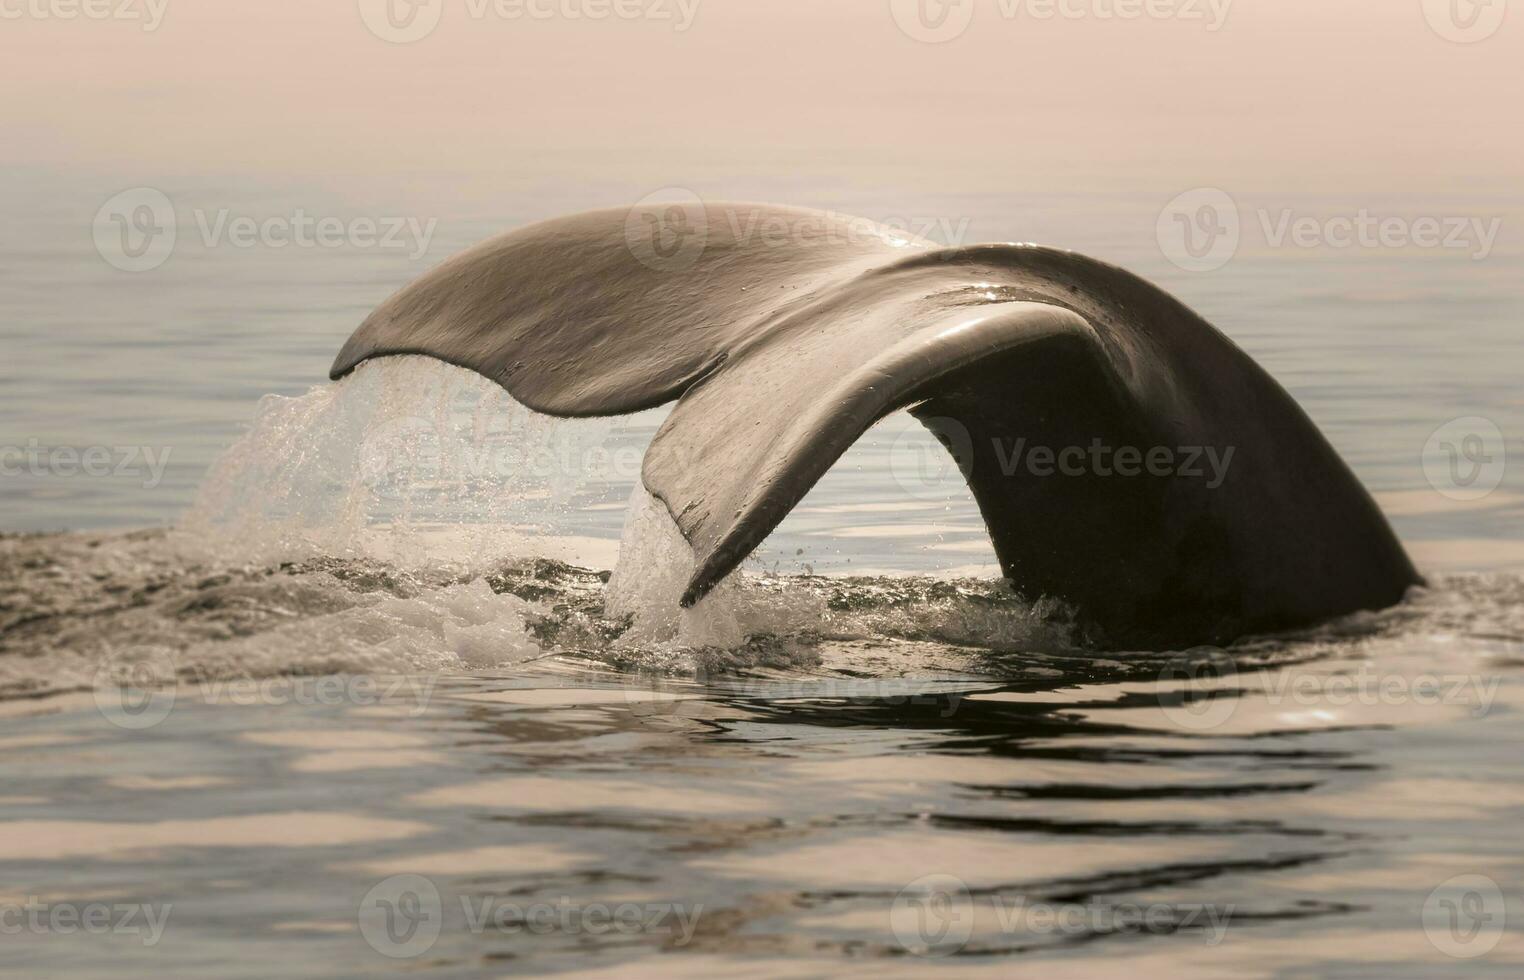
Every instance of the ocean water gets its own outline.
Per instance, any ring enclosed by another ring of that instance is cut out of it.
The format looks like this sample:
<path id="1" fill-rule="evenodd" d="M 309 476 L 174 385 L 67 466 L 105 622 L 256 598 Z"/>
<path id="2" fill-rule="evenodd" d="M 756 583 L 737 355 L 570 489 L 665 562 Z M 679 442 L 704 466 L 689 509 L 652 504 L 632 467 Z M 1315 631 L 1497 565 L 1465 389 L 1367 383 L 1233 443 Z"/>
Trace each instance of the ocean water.
<path id="1" fill-rule="evenodd" d="M 1206 273 L 1180 269 L 1161 240 L 1160 214 L 1175 193 L 959 195 L 752 183 L 695 187 L 704 196 L 778 199 L 906 223 L 959 241 L 1034 240 L 1088 251 L 1157 280 L 1216 323 L 1287 385 L 1375 494 L 1430 582 L 1397 608 L 1223 649 L 1096 655 L 1072 641 L 1062 607 L 1022 601 L 1001 582 L 972 500 L 932 439 L 902 415 L 871 430 L 712 600 L 679 614 L 671 601 L 689 557 L 638 482 L 639 458 L 663 414 L 564 422 L 535 416 L 471 373 L 414 357 L 372 363 L 337 385 L 325 381 L 332 354 L 372 305 L 446 255 L 491 233 L 566 211 L 637 200 L 645 188 L 522 191 L 475 207 L 358 197 L 322 187 L 166 185 L 180 233 L 162 266 L 125 273 L 95 217 L 120 186 L 28 175 L 4 189 L 11 226 L 0 240 L 0 447 L 8 452 L 0 510 L 0 927 L 7 931 L 2 971 L 24 976 L 922 975 L 942 971 L 1069 976 L 1517 976 L 1521 967 L 1519 712 L 1524 663 L 1524 480 L 1517 327 L 1523 307 L 1519 202 L 1497 196 L 1349 200 L 1310 193 L 1239 195 L 1243 238 L 1230 262 Z M 1260 215 L 1342 216 L 1353 211 L 1500 221 L 1489 249 L 1304 247 L 1268 241 Z M 397 247 L 241 247 L 203 231 L 220 214 L 278 218 L 297 209 L 341 219 L 407 217 L 434 231 Z M 68 924 L 101 907 L 108 927 Z"/>

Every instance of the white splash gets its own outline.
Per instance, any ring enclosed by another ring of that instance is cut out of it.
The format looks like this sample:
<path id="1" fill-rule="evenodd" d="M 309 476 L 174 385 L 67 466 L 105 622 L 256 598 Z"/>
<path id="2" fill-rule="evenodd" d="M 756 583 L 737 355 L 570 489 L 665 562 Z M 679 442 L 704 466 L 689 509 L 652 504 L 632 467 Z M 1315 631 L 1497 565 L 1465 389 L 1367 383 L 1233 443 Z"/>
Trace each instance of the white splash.
<path id="1" fill-rule="evenodd" d="M 379 557 L 408 568 L 444 560 L 475 566 L 505 557 L 547 554 L 540 545 L 590 482 L 618 483 L 622 475 L 606 445 L 616 419 L 558 419 L 530 411 L 483 377 L 429 358 L 396 356 L 367 363 L 342 382 L 320 386 L 299 397 L 265 396 L 248 431 L 213 465 L 181 527 L 206 540 L 225 558 L 231 551 L 257 561 L 318 555 Z M 639 453 L 621 463 L 638 471 Z"/>
<path id="2" fill-rule="evenodd" d="M 471 581 L 506 559 L 549 557 L 605 569 L 614 563 L 612 541 L 588 537 L 586 505 L 608 507 L 629 496 L 615 571 L 605 593 L 605 615 L 633 620 L 620 645 L 736 649 L 757 635 L 799 632 L 856 635 L 866 614 L 832 613 L 821 589 L 791 588 L 785 579 L 733 573 L 691 610 L 678 602 L 696 566 L 694 554 L 662 502 L 645 491 L 639 475 L 646 425 L 629 419 L 560 419 L 532 412 L 488 379 L 426 357 L 392 357 L 369 362 L 341 382 L 320 386 L 299 397 L 265 396 L 248 431 L 211 468 L 177 538 L 193 560 L 264 565 L 319 559 L 367 559 L 435 581 Z M 512 598 L 474 589 L 468 611 L 443 594 L 354 610 L 312 625 L 316 644 L 345 652 L 345 663 L 360 664 L 406 649 L 405 661 L 481 667 L 524 657 L 524 609 L 510 608 Z M 924 611 L 907 608 L 880 612 L 900 632 L 920 633 Z M 299 637 L 291 637 L 302 659 L 323 655 Z M 974 610 L 969 632 L 984 636 L 987 617 Z M 258 659 L 252 646 L 234 656 Z"/>
<path id="3" fill-rule="evenodd" d="M 633 625 L 624 637 L 630 642 L 671 642 L 685 646 L 735 647 L 744 642 L 745 635 L 740 616 L 742 601 L 736 573 L 726 578 L 705 599 L 692 608 L 682 609 L 679 600 L 697 564 L 694 553 L 664 504 L 638 483 L 630 497 L 618 561 L 605 593 L 605 612 L 612 617 L 633 616 Z"/>
<path id="4" fill-rule="evenodd" d="M 605 590 L 605 614 L 615 617 L 633 616 L 633 626 L 621 637 L 621 644 L 664 644 L 676 647 L 710 647 L 732 649 L 742 646 L 750 635 L 825 628 L 830 618 L 822 597 L 802 591 L 769 590 L 739 569 L 731 573 L 694 607 L 683 609 L 679 601 L 697 564 L 694 552 L 663 503 L 637 484 L 630 498 L 617 566 Z"/>

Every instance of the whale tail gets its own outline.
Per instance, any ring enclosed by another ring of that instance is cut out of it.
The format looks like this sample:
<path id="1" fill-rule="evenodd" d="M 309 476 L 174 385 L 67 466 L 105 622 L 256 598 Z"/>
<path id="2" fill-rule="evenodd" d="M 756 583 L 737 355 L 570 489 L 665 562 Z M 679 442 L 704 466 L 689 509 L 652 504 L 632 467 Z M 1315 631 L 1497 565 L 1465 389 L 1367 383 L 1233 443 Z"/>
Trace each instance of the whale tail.
<path id="1" fill-rule="evenodd" d="M 560 416 L 620 415 L 678 400 L 646 454 L 641 475 L 693 547 L 698 564 L 682 601 L 695 603 L 748 556 L 853 442 L 886 413 L 909 407 L 954 454 L 979 505 L 1005 573 L 1020 591 L 1067 600 L 1098 645 L 1156 648 L 1216 642 L 1396 603 L 1419 578 L 1376 505 L 1291 397 L 1232 342 L 1169 295 L 1123 270 L 1073 253 L 1023 244 L 942 249 L 858 219 L 780 206 L 696 202 L 574 215 L 504 235 L 450 259 L 380 305 L 345 344 L 330 373 L 337 379 L 372 357 L 425 354 L 483 374 L 532 409 Z"/>

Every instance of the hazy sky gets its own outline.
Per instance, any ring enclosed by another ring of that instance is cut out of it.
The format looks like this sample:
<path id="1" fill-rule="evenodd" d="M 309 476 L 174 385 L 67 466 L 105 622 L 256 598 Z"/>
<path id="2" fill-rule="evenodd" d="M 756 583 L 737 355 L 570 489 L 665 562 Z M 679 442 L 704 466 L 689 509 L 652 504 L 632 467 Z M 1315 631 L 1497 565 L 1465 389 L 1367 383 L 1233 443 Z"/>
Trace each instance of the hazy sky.
<path id="1" fill-rule="evenodd" d="M 414 10 L 398 0 L 394 23 L 437 27 L 415 43 L 388 44 L 365 25 L 385 16 L 379 0 L 254 3 L 231 0 L 130 0 L 136 20 L 61 17 L 80 3 L 114 10 L 123 0 L 0 0 L 0 51 L 8 97 L 0 101 L 6 163 L 58 173 L 107 171 L 126 180 L 172 176 L 265 175 L 448 182 L 465 190 L 479 182 L 543 182 L 618 174 L 656 185 L 748 172 L 925 181 L 984 190 L 1040 181 L 1073 189 L 1209 184 L 1437 192 L 1517 188 L 1524 169 L 1520 116 L 1524 80 L 1524 13 L 1458 0 L 1054 0 L 1054 17 L 1037 20 L 1045 0 L 927 0 L 927 23 L 967 27 L 956 39 L 933 45 L 910 37 L 901 0 L 500 0 L 434 0 Z M 1484 42 L 1455 43 L 1442 34 L 1485 29 L 1498 9 L 1511 15 Z"/>

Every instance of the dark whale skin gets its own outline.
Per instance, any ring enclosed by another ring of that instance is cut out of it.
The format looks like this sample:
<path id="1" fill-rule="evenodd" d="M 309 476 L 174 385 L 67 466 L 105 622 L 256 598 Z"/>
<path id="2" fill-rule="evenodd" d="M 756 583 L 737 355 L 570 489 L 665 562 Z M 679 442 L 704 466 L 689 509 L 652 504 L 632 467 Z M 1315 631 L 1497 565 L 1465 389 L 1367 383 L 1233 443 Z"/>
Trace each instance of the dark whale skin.
<path id="1" fill-rule="evenodd" d="M 975 496 L 1006 577 L 1025 595 L 1058 597 L 1073 607 L 1086 640 L 1098 648 L 1155 650 L 1228 643 L 1242 635 L 1303 627 L 1345 614 L 1393 606 L 1421 579 L 1372 498 L 1290 395 L 1231 341 L 1169 294 L 1120 268 L 1071 252 L 1032 245 L 995 244 L 942 249 L 846 216 L 777 206 L 694 202 L 647 213 L 622 208 L 570 216 L 501 235 L 446 261 L 378 306 L 343 347 L 330 373 L 337 380 L 371 357 L 428 355 L 483 374 L 531 409 L 559 416 L 620 415 L 678 400 L 644 457 L 642 476 L 693 546 L 698 565 L 682 601 L 692 605 L 746 558 L 853 442 L 886 413 L 908 407 L 954 452 Z M 1011 462 L 1018 441 L 1029 447 L 1167 448 L 1233 453 L 1220 484 L 1179 472 L 1037 474 Z"/>

